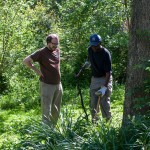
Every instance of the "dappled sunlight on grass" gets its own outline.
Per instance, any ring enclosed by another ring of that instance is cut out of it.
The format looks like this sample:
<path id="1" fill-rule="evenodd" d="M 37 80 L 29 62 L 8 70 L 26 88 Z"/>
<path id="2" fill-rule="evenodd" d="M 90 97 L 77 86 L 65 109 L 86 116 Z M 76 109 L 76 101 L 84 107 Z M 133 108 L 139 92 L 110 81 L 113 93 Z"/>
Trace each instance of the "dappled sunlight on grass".
<path id="1" fill-rule="evenodd" d="M 106 122 L 106 120 L 102 118 L 100 111 L 99 115 L 100 119 L 96 124 L 91 124 L 91 117 L 89 109 L 89 97 L 88 88 L 83 89 L 83 98 L 89 121 L 86 120 L 84 112 L 81 105 L 80 97 L 75 95 L 77 93 L 70 93 L 69 95 L 69 90 L 64 92 L 66 92 L 65 99 L 69 98 L 69 101 L 63 104 L 61 108 L 60 118 L 56 127 L 52 126 L 49 127 L 41 122 L 41 112 L 40 107 L 26 111 L 21 106 L 21 109 L 5 110 L 1 110 L 0 117 L 0 149 L 11 149 L 15 150 L 34 149 L 41 149 L 45 150 L 50 149 L 58 150 L 62 149 L 63 150 L 67 149 L 76 150 L 83 150 L 100 149 L 111 150 L 112 148 L 119 149 L 123 146 L 130 145 L 134 145 L 136 138 L 132 130 L 137 132 L 137 135 L 142 133 L 148 139 L 148 129 L 147 125 L 142 124 L 145 128 L 144 133 L 140 130 L 136 130 L 135 126 L 140 125 L 140 122 L 133 123 L 132 128 L 130 131 L 130 137 L 125 133 L 129 130 L 121 130 L 122 117 L 123 113 L 124 87 L 120 86 L 119 88 L 114 88 L 114 92 L 112 96 L 111 107 L 112 114 L 112 118 L 111 122 Z M 141 137 L 142 142 L 147 146 L 147 142 Z M 126 137 L 131 138 L 127 144 Z"/>
<path id="2" fill-rule="evenodd" d="M 58 130 L 62 132 L 64 134 L 63 132 L 73 132 L 71 131 L 67 131 L 69 127 L 70 128 L 73 128 L 78 136 L 83 134 L 83 135 L 90 134 L 92 132 L 96 132 L 97 129 L 93 130 L 94 129 L 92 124 L 91 123 L 91 117 L 89 109 L 89 89 L 88 87 L 84 89 L 82 89 L 82 94 L 85 107 L 88 115 L 89 123 L 86 121 L 84 112 L 81 105 L 81 101 L 80 97 L 77 93 L 76 89 L 71 89 L 64 91 L 64 96 L 62 105 L 61 110 L 60 118 L 58 122 Z M 19 143 L 19 139 L 26 134 L 25 130 L 29 128 L 33 125 L 33 120 L 41 122 L 41 112 L 40 107 L 26 111 L 24 107 L 19 108 L 21 109 L 3 110 L 1 110 L 0 117 L 1 122 L 0 125 L 1 126 L 0 131 L 1 132 L 0 139 L 0 147 L 6 147 L 4 143 L 8 143 L 7 144 L 9 148 L 9 145 L 14 145 L 18 143 Z M 124 89 L 123 88 L 119 88 L 117 92 L 115 92 L 112 96 L 112 101 L 111 105 L 113 118 L 112 117 L 112 122 L 111 126 L 115 128 L 118 128 L 121 124 L 122 118 L 123 98 L 122 94 Z M 101 117 L 101 112 L 99 115 L 101 119 L 100 120 L 99 125 L 94 127 L 99 128 L 100 128 L 103 123 L 102 124 L 100 123 L 103 119 Z M 86 143 L 86 138 L 85 140 L 81 135 L 82 140 Z M 72 133 L 70 134 L 74 134 L 76 133 Z"/>
<path id="3" fill-rule="evenodd" d="M 0 110 L 0 132 L 3 134 L 0 134 L 0 148 L 3 144 L 8 143 L 15 143 L 19 142 L 20 135 L 22 134 L 21 131 L 25 126 L 26 129 L 26 126 L 30 124 L 29 121 L 35 119 L 39 120 L 40 119 L 39 114 L 40 113 L 39 110 L 41 109 L 37 108 L 36 110 L 31 110 L 27 112 L 22 111 L 18 110 L 10 110 L 4 111 L 6 110 Z"/>

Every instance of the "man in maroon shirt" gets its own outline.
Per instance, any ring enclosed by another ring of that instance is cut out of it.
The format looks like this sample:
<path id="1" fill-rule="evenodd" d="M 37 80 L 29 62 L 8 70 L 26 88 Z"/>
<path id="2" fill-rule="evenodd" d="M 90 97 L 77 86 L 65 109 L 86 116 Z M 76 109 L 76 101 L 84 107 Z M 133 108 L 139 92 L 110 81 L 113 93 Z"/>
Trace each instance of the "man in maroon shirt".
<path id="1" fill-rule="evenodd" d="M 56 125 L 59 117 L 60 111 L 61 102 L 63 90 L 62 89 L 61 79 L 60 72 L 60 50 L 58 47 L 59 43 L 59 39 L 57 35 L 55 34 L 51 34 L 47 36 L 46 40 L 47 44 L 46 47 L 40 49 L 28 56 L 24 59 L 23 63 L 28 67 L 34 71 L 39 77 L 40 81 L 41 97 L 41 98 L 42 118 L 43 122 L 49 125 L 54 124 L 52 125 Z M 38 62 L 40 67 L 40 69 L 34 66 L 33 62 Z"/>

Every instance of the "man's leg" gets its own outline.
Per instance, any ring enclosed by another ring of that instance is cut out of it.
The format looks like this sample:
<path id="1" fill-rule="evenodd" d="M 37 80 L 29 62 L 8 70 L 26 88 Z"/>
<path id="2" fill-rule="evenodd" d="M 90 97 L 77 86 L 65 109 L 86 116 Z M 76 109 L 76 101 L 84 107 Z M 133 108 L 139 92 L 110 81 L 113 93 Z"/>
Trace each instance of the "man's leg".
<path id="1" fill-rule="evenodd" d="M 97 90 L 93 89 L 91 90 L 90 91 L 90 108 L 92 119 L 92 121 L 93 123 L 97 121 L 98 120 L 98 116 L 97 115 L 99 112 L 99 97 L 95 95 L 95 92 L 98 90 L 96 89 Z"/>
<path id="2" fill-rule="evenodd" d="M 90 98 L 91 96 L 90 104 L 92 119 L 95 115 L 96 113 L 97 112 L 93 110 L 95 109 L 96 110 L 98 100 L 98 96 L 95 95 L 95 93 L 103 84 L 104 86 L 105 80 L 105 78 L 104 77 L 100 78 L 96 78 L 92 77 L 91 79 L 90 92 Z M 101 108 L 102 116 L 108 119 L 111 118 L 110 105 L 110 98 L 112 91 L 112 77 L 111 75 L 110 80 L 108 84 L 108 88 L 104 96 L 100 98 L 100 102 L 99 100 Z"/>
<path id="3" fill-rule="evenodd" d="M 104 96 L 102 98 L 101 96 L 100 106 L 102 114 L 102 116 L 108 120 L 111 118 L 111 114 L 110 103 L 110 98 L 112 91 L 112 86 L 110 86 L 110 83 L 108 87 L 108 88 Z"/>
<path id="4" fill-rule="evenodd" d="M 51 85 L 41 82 L 40 81 L 41 95 L 41 101 L 42 117 L 42 121 L 47 124 L 50 125 L 51 123 L 50 117 L 51 113 L 51 109 L 54 93 L 55 89 L 55 85 Z"/>
<path id="5" fill-rule="evenodd" d="M 100 105 L 101 110 L 102 114 L 102 116 L 108 120 L 111 118 L 110 104 L 110 97 L 103 96 L 105 97 L 101 98 Z"/>
<path id="6" fill-rule="evenodd" d="M 60 84 L 56 85 L 55 89 L 56 88 L 55 90 L 54 97 L 52 104 L 51 114 L 50 118 L 54 125 L 56 125 L 60 114 L 60 110 L 62 98 L 63 90 L 61 82 Z"/>

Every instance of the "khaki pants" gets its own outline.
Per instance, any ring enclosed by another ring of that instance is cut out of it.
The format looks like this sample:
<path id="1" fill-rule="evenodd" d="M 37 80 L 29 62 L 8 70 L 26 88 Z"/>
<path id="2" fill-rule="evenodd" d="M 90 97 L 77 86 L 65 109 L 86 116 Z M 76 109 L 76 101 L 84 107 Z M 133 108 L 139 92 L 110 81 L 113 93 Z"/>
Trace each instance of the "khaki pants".
<path id="1" fill-rule="evenodd" d="M 47 124 L 49 125 L 54 124 L 52 125 L 56 125 L 59 117 L 60 111 L 60 109 L 62 97 L 63 92 L 62 85 L 61 83 L 56 85 L 48 84 L 41 82 L 40 81 L 41 96 L 41 100 L 42 116 L 42 121 Z"/>
<path id="2" fill-rule="evenodd" d="M 98 119 L 97 113 L 98 115 L 99 111 L 99 107 L 100 105 L 101 112 L 103 117 L 107 119 L 110 119 L 111 118 L 110 103 L 110 98 L 112 91 L 112 77 L 111 75 L 110 81 L 109 81 L 107 90 L 104 96 L 102 98 L 101 96 L 99 101 L 98 102 L 99 97 L 96 94 L 95 96 L 95 92 L 101 88 L 101 86 L 103 86 L 105 82 L 105 77 L 97 78 L 93 77 L 91 78 L 90 93 L 90 107 L 92 118 L 92 122 Z"/>

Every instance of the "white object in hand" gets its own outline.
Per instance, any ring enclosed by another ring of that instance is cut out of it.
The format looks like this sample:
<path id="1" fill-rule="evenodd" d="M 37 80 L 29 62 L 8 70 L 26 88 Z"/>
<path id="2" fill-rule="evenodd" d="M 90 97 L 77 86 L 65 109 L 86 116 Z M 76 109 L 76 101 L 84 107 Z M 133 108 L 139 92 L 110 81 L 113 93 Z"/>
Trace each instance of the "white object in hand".
<path id="1" fill-rule="evenodd" d="M 107 89 L 107 87 L 103 86 L 104 87 L 100 87 L 102 88 L 97 91 L 94 93 L 98 96 L 102 96 L 103 97 L 104 96 Z"/>
<path id="2" fill-rule="evenodd" d="M 84 64 L 85 69 L 86 68 L 89 68 L 90 66 L 91 65 L 89 61 L 86 61 Z"/>

